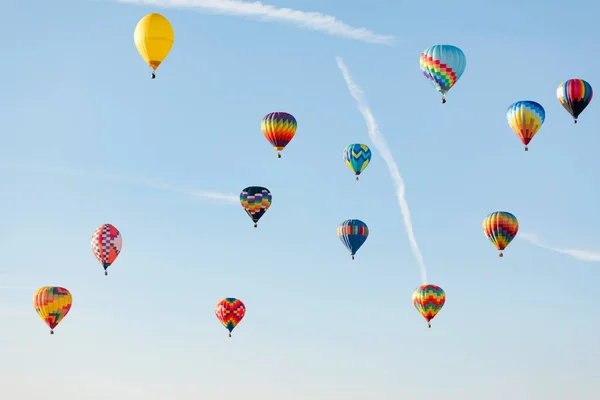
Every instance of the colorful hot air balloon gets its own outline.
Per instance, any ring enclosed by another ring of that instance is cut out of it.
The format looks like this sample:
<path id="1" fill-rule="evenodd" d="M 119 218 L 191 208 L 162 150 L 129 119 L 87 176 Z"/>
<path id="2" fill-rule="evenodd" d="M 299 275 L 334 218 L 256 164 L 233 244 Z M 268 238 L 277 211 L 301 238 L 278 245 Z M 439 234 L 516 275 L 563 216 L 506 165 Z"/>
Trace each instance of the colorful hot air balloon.
<path id="1" fill-rule="evenodd" d="M 257 223 L 265 213 L 271 205 L 272 199 L 271 193 L 267 188 L 258 186 L 252 186 L 244 189 L 243 190 L 240 195 L 240 203 L 246 212 L 254 222 L 254 227 L 257 228 Z"/>
<path id="2" fill-rule="evenodd" d="M 498 257 L 503 257 L 502 251 L 507 247 L 517 234 L 519 226 L 517 218 L 512 213 L 501 211 L 497 211 L 488 215 L 483 221 L 482 225 L 484 233 L 486 236 L 500 252 Z"/>
<path id="3" fill-rule="evenodd" d="M 72 305 L 72 297 L 70 292 L 66 288 L 47 286 L 39 289 L 34 293 L 33 300 L 33 304 L 36 311 L 40 317 L 50 328 L 50 333 L 54 335 L 54 329 L 64 318 L 68 313 Z"/>
<path id="4" fill-rule="evenodd" d="M 356 180 L 359 181 L 359 176 L 370 163 L 371 156 L 371 152 L 368 146 L 363 144 L 349 144 L 344 150 L 343 155 L 343 159 L 345 163 L 356 176 Z"/>
<path id="5" fill-rule="evenodd" d="M 297 127 L 297 121 L 291 114 L 284 112 L 272 112 L 263 117 L 261 124 L 261 128 L 264 136 L 268 140 L 278 153 L 278 158 L 282 158 L 280 152 L 286 147 L 295 135 Z"/>
<path id="6" fill-rule="evenodd" d="M 105 275 L 108 275 L 107 269 L 116 259 L 121 252 L 122 244 L 122 237 L 117 228 L 110 224 L 103 224 L 93 232 L 91 240 L 91 246 L 93 254 L 102 265 L 105 271 Z"/>
<path id="7" fill-rule="evenodd" d="M 583 79 L 570 79 L 558 85 L 557 92 L 557 98 L 564 108 L 571 114 L 574 119 L 574 123 L 577 123 L 577 118 L 588 105 L 591 101 L 593 96 L 593 91 L 591 85 Z"/>
<path id="8" fill-rule="evenodd" d="M 444 305 L 446 300 L 445 292 L 438 286 L 430 284 L 427 284 L 417 287 L 412 296 L 413 304 L 419 313 L 426 319 L 429 328 L 431 328 L 430 321 L 437 315 Z"/>
<path id="9" fill-rule="evenodd" d="M 369 232 L 367 225 L 364 222 L 357 219 L 348 219 L 340 224 L 337 229 L 338 236 L 342 242 L 350 252 L 353 260 L 356 253 L 366 240 L 368 236 Z"/>
<path id="10" fill-rule="evenodd" d="M 143 17 L 138 23 L 134 32 L 134 43 L 139 53 L 144 60 L 152 69 L 152 79 L 155 79 L 155 71 L 168 55 L 174 43 L 174 31 L 169 21 L 163 15 L 156 13 L 152 13 Z"/>
<path id="11" fill-rule="evenodd" d="M 447 93 L 456 83 L 460 78 L 464 72 L 466 67 L 466 58 L 461 49 L 452 45 L 434 45 L 425 50 L 420 57 L 420 68 L 423 74 L 430 82 L 438 92 L 442 93 L 442 103 L 446 103 L 445 96 Z"/>
<path id="12" fill-rule="evenodd" d="M 231 337 L 231 333 L 234 328 L 239 324 L 245 315 L 246 309 L 245 305 L 242 301 L 235 298 L 225 298 L 218 302 L 215 308 L 215 313 L 220 322 L 228 329 L 229 333 L 229 337 Z"/>
<path id="13" fill-rule="evenodd" d="M 545 110 L 540 104 L 534 101 L 519 101 L 510 105 L 507 111 L 507 118 L 509 125 L 521 140 L 525 147 L 525 151 L 528 151 L 528 145 L 532 139 L 539 130 L 544 122 L 545 118 Z"/>

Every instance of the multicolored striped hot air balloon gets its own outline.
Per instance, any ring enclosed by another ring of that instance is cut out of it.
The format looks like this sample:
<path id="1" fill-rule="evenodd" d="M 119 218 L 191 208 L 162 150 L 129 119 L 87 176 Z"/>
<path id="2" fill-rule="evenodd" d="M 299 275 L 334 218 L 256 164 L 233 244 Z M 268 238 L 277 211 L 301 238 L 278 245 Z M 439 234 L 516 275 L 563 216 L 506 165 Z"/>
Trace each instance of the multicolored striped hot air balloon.
<path id="1" fill-rule="evenodd" d="M 215 308 L 215 313 L 220 322 L 228 329 L 230 338 L 231 336 L 231 332 L 241 321 L 244 317 L 246 312 L 246 308 L 243 302 L 235 298 L 225 298 L 218 302 Z"/>
<path id="2" fill-rule="evenodd" d="M 356 219 L 348 219 L 340 224 L 337 229 L 338 236 L 342 242 L 350 252 L 353 260 L 356 253 L 366 240 L 368 236 L 369 232 L 367 225 L 363 221 Z"/>
<path id="3" fill-rule="evenodd" d="M 413 304 L 419 313 L 426 319 L 429 328 L 431 328 L 430 321 L 437 315 L 444 305 L 446 300 L 445 292 L 438 286 L 430 284 L 420 285 L 413 293 L 412 298 Z"/>
<path id="4" fill-rule="evenodd" d="M 507 247 L 517 234 L 519 226 L 517 218 L 512 213 L 501 211 L 497 211 L 490 214 L 483 220 L 482 226 L 485 235 L 500 252 L 498 257 L 503 257 L 502 251 Z"/>
<path id="5" fill-rule="evenodd" d="M 558 85 L 557 92 L 557 97 L 562 106 L 571 114 L 574 119 L 574 123 L 577 123 L 578 117 L 591 101 L 593 96 L 593 91 L 591 85 L 583 79 L 570 79 Z"/>
<path id="6" fill-rule="evenodd" d="M 442 103 L 446 102 L 445 96 L 449 90 L 453 87 L 460 78 L 464 72 L 466 67 L 466 57 L 461 49 L 452 45 L 434 45 L 425 50 L 420 57 L 420 69 L 423 74 L 430 82 L 436 90 L 442 94 Z"/>
<path id="7" fill-rule="evenodd" d="M 359 176 L 365 169 L 369 164 L 371 159 L 371 151 L 367 145 L 357 143 L 348 145 L 344 150 L 343 155 L 343 159 L 345 163 L 348 167 L 356 176 L 356 180 L 359 181 Z"/>
<path id="8" fill-rule="evenodd" d="M 270 206 L 272 201 L 272 197 L 271 193 L 267 188 L 258 186 L 252 186 L 244 189 L 243 190 L 240 195 L 240 203 L 250 218 L 253 220 L 255 229 L 257 227 L 257 223 L 260 219 L 263 216 Z"/>
<path id="9" fill-rule="evenodd" d="M 297 122 L 293 115 L 286 112 L 272 112 L 263 117 L 261 124 L 261 128 L 264 136 L 268 140 L 278 153 L 278 158 L 282 158 L 280 152 L 286 147 L 295 135 L 297 127 Z"/>
<path id="10" fill-rule="evenodd" d="M 92 251 L 97 260 L 101 263 L 105 271 L 105 276 L 108 275 L 107 268 L 112 265 L 120 253 L 122 246 L 122 236 L 117 228 L 110 224 L 103 224 L 94 231 L 91 238 L 91 245 Z"/>
<path id="11" fill-rule="evenodd" d="M 540 104 L 534 101 L 518 101 L 509 106 L 506 114 L 509 125 L 521 140 L 525 147 L 525 151 L 528 151 L 528 145 L 532 139 L 539 130 L 544 122 L 545 118 L 545 110 Z"/>
<path id="12" fill-rule="evenodd" d="M 50 334 L 54 334 L 54 328 L 61 322 L 71 309 L 72 303 L 72 295 L 67 289 L 60 287 L 47 286 L 39 289 L 34 293 L 33 300 L 33 306 L 40 317 L 50 328 Z"/>

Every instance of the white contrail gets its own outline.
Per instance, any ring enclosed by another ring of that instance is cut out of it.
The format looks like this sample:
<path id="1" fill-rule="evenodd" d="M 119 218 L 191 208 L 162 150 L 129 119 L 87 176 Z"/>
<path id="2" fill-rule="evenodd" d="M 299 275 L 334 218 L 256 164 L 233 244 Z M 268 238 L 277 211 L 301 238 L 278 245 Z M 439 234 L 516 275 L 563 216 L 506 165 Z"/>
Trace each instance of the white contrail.
<path id="1" fill-rule="evenodd" d="M 396 192 L 401 212 L 403 216 L 405 226 L 413 253 L 416 258 L 421 270 L 422 283 L 427 284 L 427 272 L 422 255 L 415 237 L 411 220 L 409 208 L 405 198 L 405 186 L 397 165 L 394 160 L 385 140 L 381 133 L 369 107 L 367 106 L 366 101 L 363 97 L 363 91 L 352 79 L 348 70 L 341 57 L 337 57 L 337 64 L 343 75 L 351 95 L 357 103 L 358 108 L 365 120 L 370 138 L 386 163 L 390 172 L 391 177 L 396 187 Z"/>
<path id="2" fill-rule="evenodd" d="M 568 255 L 580 260 L 584 261 L 595 262 L 600 262 L 600 251 L 595 251 L 575 249 L 570 249 L 558 248 L 550 246 L 544 243 L 537 235 L 533 233 L 522 232 L 517 236 L 539 247 L 559 253 Z"/>
<path id="3" fill-rule="evenodd" d="M 223 202 L 232 203 L 239 202 L 239 196 L 211 191 L 202 190 L 174 185 L 146 178 L 100 171 L 95 171 L 79 169 L 59 167 L 45 164 L 39 164 L 32 162 L 8 162 L 0 166 L 4 168 L 21 169 L 30 169 L 67 175 L 88 176 L 92 176 L 96 178 L 103 178 L 109 180 L 132 183 L 131 184 L 146 186 L 157 190 L 168 191 L 181 194 L 196 199 L 210 199 Z"/>
<path id="4" fill-rule="evenodd" d="M 363 28 L 357 28 L 350 26 L 334 17 L 317 12 L 307 12 L 285 8 L 280 8 L 270 5 L 264 4 L 260 1 L 248 2 L 237 0 L 115 0 L 121 3 L 126 3 L 177 8 L 188 8 L 199 9 L 218 14 L 257 17 L 261 19 L 291 23 L 311 30 L 323 32 L 332 36 L 342 37 L 371 43 L 384 44 L 393 44 L 396 38 L 391 35 L 380 35 Z"/>

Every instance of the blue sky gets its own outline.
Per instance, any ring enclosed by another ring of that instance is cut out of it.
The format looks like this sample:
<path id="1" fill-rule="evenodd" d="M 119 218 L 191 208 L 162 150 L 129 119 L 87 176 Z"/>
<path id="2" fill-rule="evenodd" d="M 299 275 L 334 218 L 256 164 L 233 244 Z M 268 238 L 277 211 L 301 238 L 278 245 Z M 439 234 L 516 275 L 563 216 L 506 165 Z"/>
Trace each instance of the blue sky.
<path id="1" fill-rule="evenodd" d="M 178 0 L 179 8 L 105 1 L 22 2 L 4 1 L 5 22 L 0 27 L 0 43 L 4 51 L 1 73 L 0 219 L 0 321 L 0 396 L 15 399 L 179 399 L 365 399 L 532 400 L 597 399 L 600 377 L 599 312 L 595 305 L 600 255 L 597 206 L 600 199 L 598 99 L 594 99 L 575 124 L 554 96 L 560 81 L 581 77 L 600 89 L 595 21 L 599 6 L 588 0 L 570 8 L 558 1 L 504 2 L 489 6 L 475 0 L 423 5 L 343 0 L 271 0 L 268 7 L 230 1 Z M 429 329 L 410 301 L 412 292 L 421 282 L 420 266 L 411 250 L 390 169 L 369 136 L 369 129 L 335 59 L 339 56 L 363 95 L 382 135 L 403 179 L 415 237 L 427 268 L 428 281 L 445 289 L 448 301 Z M 467 55 L 467 69 L 442 106 L 439 95 L 419 72 L 418 57 L 428 46 L 445 43 L 458 45 Z M 161 12 L 173 25 L 176 43 L 154 79 L 132 43 L 137 20 L 151 12 Z M 44 285 L 65 286 L 74 296 L 73 308 L 51 337 L 32 307 L 32 292 Z M 544 106 L 547 120 L 526 151 L 505 120 L 506 107 L 517 100 L 535 100 Z M 123 251 L 105 278 L 89 247 L 91 232 L 102 223 L 113 223 L 123 234 Z M 260 119 L 270 111 L 289 111 L 298 119 L 298 133 L 279 159 L 260 131 Z M 480 228 L 484 216 L 495 210 L 511 211 L 520 220 L 520 231 L 501 259 Z M 255 230 L 236 197 L 249 185 L 267 186 L 274 196 L 272 205 Z M 353 262 L 336 235 L 337 224 L 351 217 L 367 222 L 371 234 Z M 247 315 L 229 338 L 212 311 L 218 300 L 232 295 L 247 304 Z M 373 161 L 357 183 L 341 159 L 344 146 L 362 141 L 373 149 Z"/>

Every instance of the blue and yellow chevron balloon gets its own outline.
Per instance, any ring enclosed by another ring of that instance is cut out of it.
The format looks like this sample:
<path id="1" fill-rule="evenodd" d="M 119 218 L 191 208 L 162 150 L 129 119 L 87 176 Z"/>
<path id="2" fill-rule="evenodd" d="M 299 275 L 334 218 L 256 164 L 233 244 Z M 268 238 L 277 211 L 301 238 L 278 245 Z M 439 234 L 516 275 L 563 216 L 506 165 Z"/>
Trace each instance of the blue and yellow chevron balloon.
<path id="1" fill-rule="evenodd" d="M 367 145 L 355 143 L 347 146 L 344 150 L 343 154 L 343 158 L 345 163 L 349 168 L 356 176 L 356 180 L 359 180 L 358 174 L 359 176 L 369 164 L 371 157 L 371 151 Z"/>

